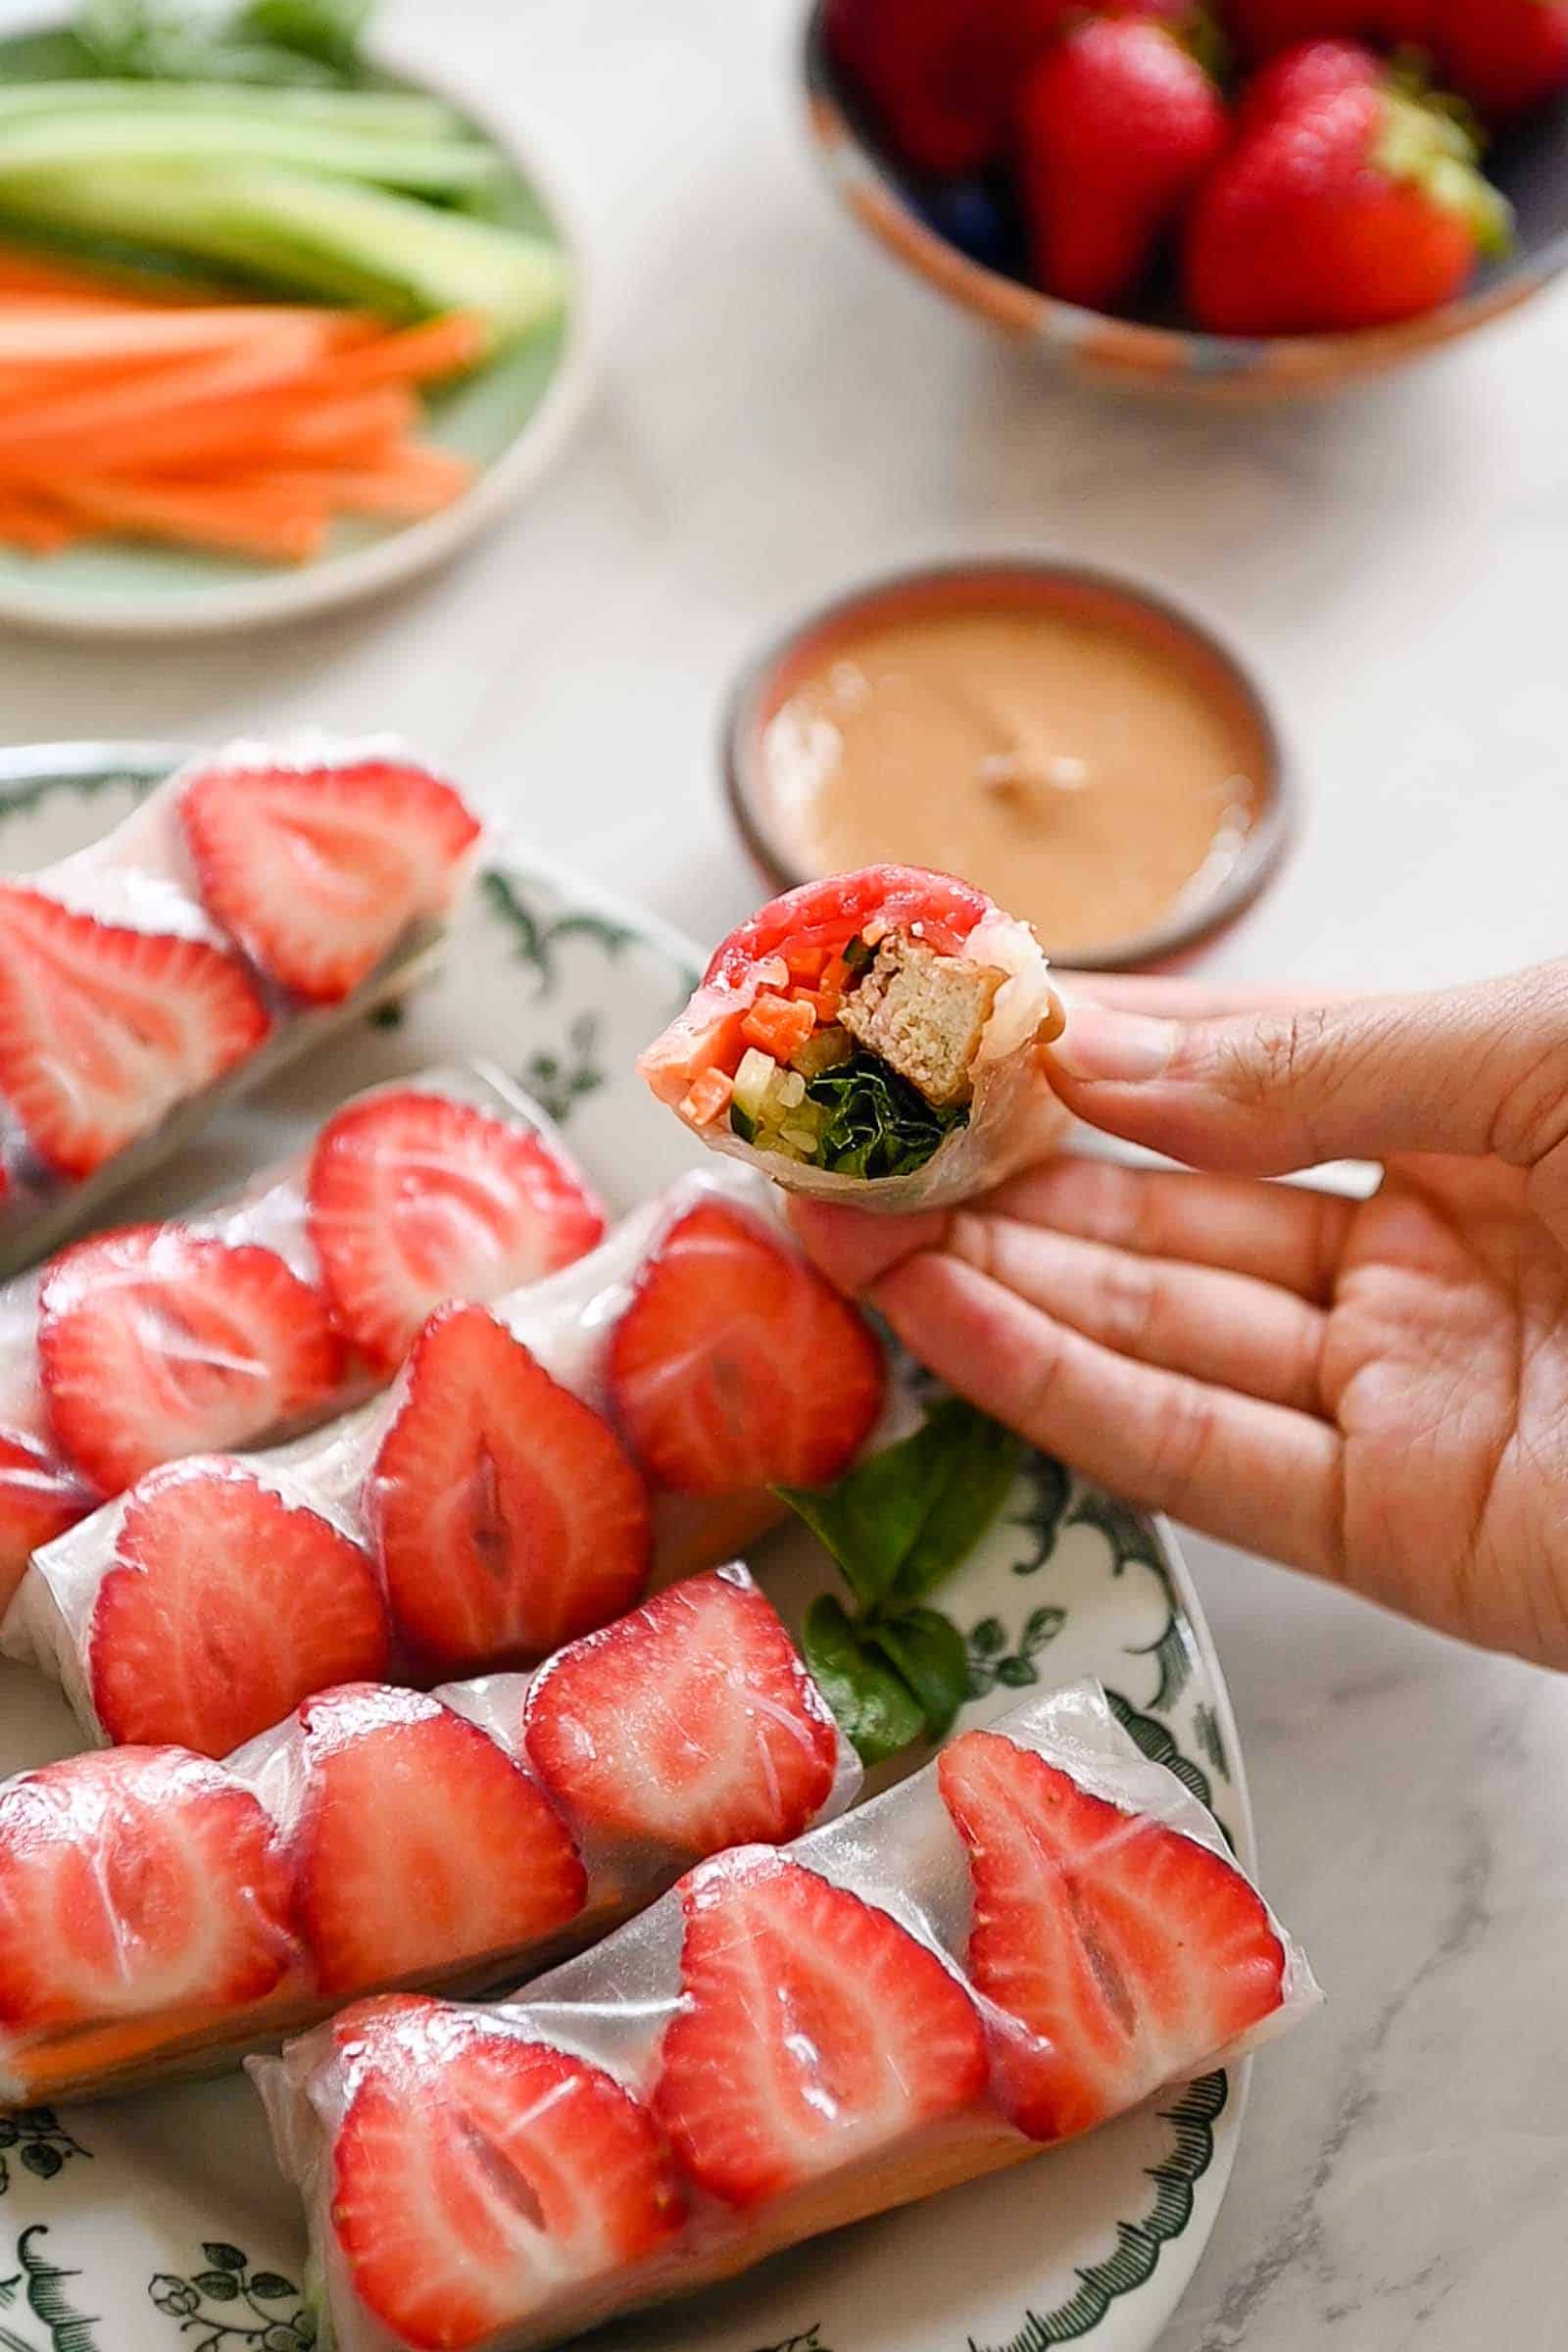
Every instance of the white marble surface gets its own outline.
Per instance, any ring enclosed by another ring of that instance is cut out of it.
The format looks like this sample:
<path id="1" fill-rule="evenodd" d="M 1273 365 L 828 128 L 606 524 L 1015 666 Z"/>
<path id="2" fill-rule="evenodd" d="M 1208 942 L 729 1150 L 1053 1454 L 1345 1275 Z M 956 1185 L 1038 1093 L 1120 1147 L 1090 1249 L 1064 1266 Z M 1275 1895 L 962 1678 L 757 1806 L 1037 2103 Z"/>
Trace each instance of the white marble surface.
<path id="1" fill-rule="evenodd" d="M 247 642 L 99 653 L 16 637 L 0 643 L 0 739 L 135 732 L 201 737 L 294 720 L 400 726 L 509 802 L 522 830 L 705 935 L 738 915 L 753 891 L 715 789 L 714 709 L 733 662 L 802 603 L 899 560 L 974 547 L 1045 546 L 1160 575 L 1234 632 L 1275 686 L 1306 801 L 1298 855 L 1260 911 L 1209 959 L 1216 971 L 1299 979 L 1440 982 L 1565 948 L 1563 559 L 1568 545 L 1568 294 L 1409 376 L 1318 410 L 1212 416 L 1099 400 L 1054 386 L 1023 356 L 993 346 L 862 244 L 815 181 L 795 114 L 790 0 L 403 0 L 387 28 L 535 126 L 588 232 L 606 349 L 601 394 L 566 463 L 526 511 L 446 577 L 370 612 Z M 1559 2347 L 1568 2304 L 1568 2068 L 1562 2022 L 1568 1916 L 1568 1684 L 1455 1648 L 1196 1541 L 1192 1547 L 1244 1727 L 1270 1889 L 1309 1944 L 1332 2002 L 1309 2036 L 1259 2068 L 1247 2141 L 1221 2224 L 1167 2340 L 1169 2352 L 1464 2352 Z"/>

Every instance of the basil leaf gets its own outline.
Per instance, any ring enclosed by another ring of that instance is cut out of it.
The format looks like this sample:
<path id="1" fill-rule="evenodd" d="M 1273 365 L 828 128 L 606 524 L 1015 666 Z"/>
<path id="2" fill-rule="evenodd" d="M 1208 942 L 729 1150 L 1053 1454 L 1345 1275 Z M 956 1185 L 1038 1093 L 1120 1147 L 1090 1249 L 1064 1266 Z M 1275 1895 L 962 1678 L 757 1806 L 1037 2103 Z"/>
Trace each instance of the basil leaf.
<path id="1" fill-rule="evenodd" d="M 374 0 L 249 0 L 234 21 L 234 33 L 297 53 L 342 73 L 352 72 L 359 63 L 359 43 Z"/>
<path id="2" fill-rule="evenodd" d="M 802 1643 L 806 1659 L 839 1724 L 865 1764 L 874 1764 L 896 1754 L 920 1737 L 925 1718 L 921 1706 L 900 1675 L 868 1652 L 858 1631 L 835 1596 L 824 1594 L 812 1601 L 807 1616 Z"/>
<path id="3" fill-rule="evenodd" d="M 862 1049 L 843 1062 L 806 1081 L 806 1099 L 829 1114 L 816 1151 L 816 1163 L 829 1169 L 870 1179 L 911 1173 L 924 1166 L 950 1134 L 967 1123 L 968 1107 L 936 1108 L 906 1080 Z"/>
<path id="4" fill-rule="evenodd" d="M 862 1609 L 872 1610 L 885 1601 L 917 1601 L 969 1554 L 1002 1507 L 1022 1451 L 1021 1442 L 961 1398 L 943 1398 L 911 1437 L 853 1469 L 833 1487 L 820 1490 L 781 1488 L 776 1491 L 817 1536 L 836 1560 Z"/>
<path id="5" fill-rule="evenodd" d="M 920 1702 L 927 1738 L 936 1742 L 945 1738 L 968 1692 L 969 1669 L 964 1641 L 952 1621 L 935 1610 L 920 1608 L 881 1622 L 866 1631 L 866 1642 L 880 1651 L 902 1677 Z"/>
<path id="6" fill-rule="evenodd" d="M 961 1398 L 946 1398 L 933 1409 L 919 1437 L 926 1448 L 930 1467 L 921 1530 L 901 1560 L 894 1589 L 899 1599 L 912 1602 L 927 1593 L 971 1554 L 1004 1506 L 1023 1456 L 1024 1445 L 1014 1434 Z"/>

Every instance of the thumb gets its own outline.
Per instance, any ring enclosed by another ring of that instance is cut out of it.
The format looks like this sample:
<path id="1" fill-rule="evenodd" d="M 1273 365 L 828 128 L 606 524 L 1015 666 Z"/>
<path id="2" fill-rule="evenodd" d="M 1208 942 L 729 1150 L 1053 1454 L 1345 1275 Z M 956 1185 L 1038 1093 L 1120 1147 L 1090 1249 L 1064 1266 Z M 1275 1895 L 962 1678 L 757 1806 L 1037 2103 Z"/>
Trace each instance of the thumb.
<path id="1" fill-rule="evenodd" d="M 1561 1187 L 1568 1203 L 1568 964 L 1559 961 L 1490 983 L 1430 995 L 1343 1000 L 1195 1022 L 1154 1018 L 1078 1000 L 1047 1062 L 1057 1090 L 1076 1114 L 1101 1129 L 1203 1168 L 1275 1176 L 1342 1156 L 1381 1159 L 1402 1152 L 1492 1154 Z"/>

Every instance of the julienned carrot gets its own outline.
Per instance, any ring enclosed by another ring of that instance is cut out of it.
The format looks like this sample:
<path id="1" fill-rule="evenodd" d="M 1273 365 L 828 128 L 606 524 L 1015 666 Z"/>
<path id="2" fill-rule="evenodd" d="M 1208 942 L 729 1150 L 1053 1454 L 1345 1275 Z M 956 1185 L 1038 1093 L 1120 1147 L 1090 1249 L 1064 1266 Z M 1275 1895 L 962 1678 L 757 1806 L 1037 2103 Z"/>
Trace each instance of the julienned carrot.
<path id="1" fill-rule="evenodd" d="M 368 463 L 406 442 L 418 415 L 413 396 L 394 386 L 338 399 L 302 401 L 286 386 L 245 397 L 175 406 L 115 430 L 107 449 L 116 472 L 211 470 L 226 459 L 250 473 L 273 459 L 285 464 Z M 106 449 L 100 436 L 56 432 L 47 421 L 35 436 L 0 435 L 0 479 L 45 480 L 74 470 L 103 471 Z"/>
<path id="2" fill-rule="evenodd" d="M 221 552 L 290 563 L 306 562 L 321 552 L 331 510 L 325 498 L 311 506 L 250 483 L 236 489 L 221 482 L 122 481 L 106 476 L 71 480 L 52 493 L 67 510 L 100 526 L 123 534 L 174 540 Z"/>
<path id="3" fill-rule="evenodd" d="M 66 266 L 0 249 L 0 540 L 44 554 L 91 532 L 130 533 L 277 562 L 302 562 L 319 552 L 332 516 L 351 513 L 406 520 L 430 514 L 463 495 L 475 470 L 466 459 L 416 442 L 417 386 L 473 367 L 490 349 L 483 320 L 460 312 L 409 329 L 389 329 L 361 313 L 217 298 L 158 301 Z"/>
<path id="4" fill-rule="evenodd" d="M 58 553 L 82 535 L 84 526 L 40 498 L 29 497 L 25 492 L 0 492 L 0 540 L 40 556 Z"/>

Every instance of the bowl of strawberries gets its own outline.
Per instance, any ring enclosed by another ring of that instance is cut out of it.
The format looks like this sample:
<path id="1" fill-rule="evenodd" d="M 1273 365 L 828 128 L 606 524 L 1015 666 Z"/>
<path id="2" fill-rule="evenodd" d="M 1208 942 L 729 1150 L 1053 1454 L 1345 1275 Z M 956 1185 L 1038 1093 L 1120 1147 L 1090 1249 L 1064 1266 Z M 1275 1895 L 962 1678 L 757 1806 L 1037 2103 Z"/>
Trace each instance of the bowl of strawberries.
<path id="1" fill-rule="evenodd" d="M 1568 264 L 1568 0 L 814 0 L 805 50 L 811 132 L 835 185 L 856 217 L 906 264 L 977 318 L 1098 380 L 1223 396 L 1324 389 L 1394 367 L 1520 304 Z"/>

